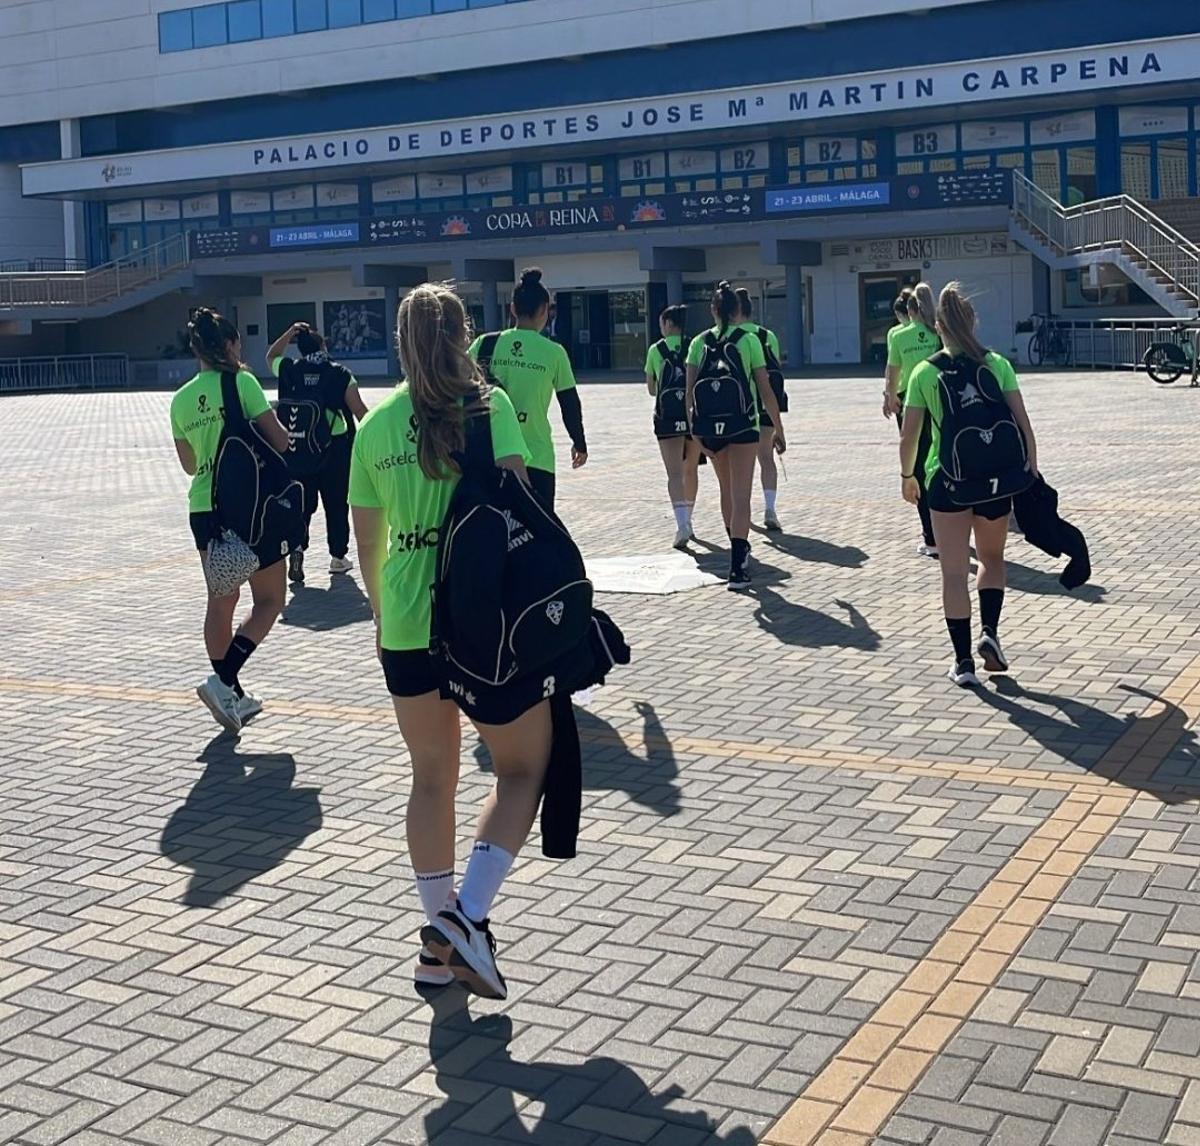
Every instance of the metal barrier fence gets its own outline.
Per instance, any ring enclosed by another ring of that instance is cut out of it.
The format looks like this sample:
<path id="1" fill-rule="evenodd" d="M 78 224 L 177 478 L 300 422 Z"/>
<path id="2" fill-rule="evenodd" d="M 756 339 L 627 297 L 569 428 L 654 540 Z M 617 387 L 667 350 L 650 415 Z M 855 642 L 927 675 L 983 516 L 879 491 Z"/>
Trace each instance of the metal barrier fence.
<path id="1" fill-rule="evenodd" d="M 0 359 L 0 393 L 70 391 L 128 388 L 130 380 L 129 357 L 122 355 L 93 355 L 38 358 Z"/>
<path id="2" fill-rule="evenodd" d="M 1071 351 L 1069 366 L 1102 369 L 1141 369 L 1145 354 L 1152 343 L 1178 341 L 1177 331 L 1182 327 L 1186 328 L 1188 337 L 1194 341 L 1200 334 L 1200 328 L 1195 324 L 1182 323 L 1177 319 L 1115 319 L 1075 320 L 1056 318 L 1050 324 L 1065 336 Z"/>

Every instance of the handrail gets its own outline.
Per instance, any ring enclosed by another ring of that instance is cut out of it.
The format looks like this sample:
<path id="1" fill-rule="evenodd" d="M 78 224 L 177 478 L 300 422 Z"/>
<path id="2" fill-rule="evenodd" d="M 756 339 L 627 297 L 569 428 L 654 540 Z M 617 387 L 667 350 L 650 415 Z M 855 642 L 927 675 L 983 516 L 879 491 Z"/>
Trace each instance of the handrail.
<path id="1" fill-rule="evenodd" d="M 130 383 L 130 364 L 127 354 L 101 354 L 46 357 L 0 358 L 0 393 L 66 391 L 127 388 Z"/>
<path id="2" fill-rule="evenodd" d="M 38 273 L 0 273 L 0 309 L 51 307 L 88 307 L 113 300 L 163 278 L 189 265 L 188 235 L 177 234 L 142 250 L 86 271 L 67 270 Z"/>
<path id="3" fill-rule="evenodd" d="M 1063 206 L 1021 173 L 1014 172 L 1013 213 L 1062 256 L 1084 255 L 1107 250 L 1116 250 L 1145 263 L 1149 269 L 1166 277 L 1181 291 L 1200 304 L 1200 247 L 1130 196 L 1122 194 L 1068 207 Z"/>

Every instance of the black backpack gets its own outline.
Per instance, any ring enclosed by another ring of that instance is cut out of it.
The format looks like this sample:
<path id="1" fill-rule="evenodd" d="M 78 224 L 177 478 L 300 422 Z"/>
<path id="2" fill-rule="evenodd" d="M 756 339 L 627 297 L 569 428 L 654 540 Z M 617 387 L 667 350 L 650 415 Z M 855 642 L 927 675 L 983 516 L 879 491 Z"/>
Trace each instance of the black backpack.
<path id="1" fill-rule="evenodd" d="M 477 354 L 476 362 L 480 370 L 489 384 L 504 390 L 503 383 L 493 375 L 491 368 L 491 364 L 501 333 L 494 332 L 484 335 Z"/>
<path id="2" fill-rule="evenodd" d="M 938 370 L 941 407 L 939 464 L 947 496 L 955 505 L 970 506 L 1021 493 L 1033 484 L 1024 437 L 1015 421 L 997 379 L 987 365 L 964 356 L 955 357 L 942 350 L 929 360 Z"/>
<path id="3" fill-rule="evenodd" d="M 287 461 L 244 414 L 234 373 L 224 372 L 221 377 L 224 423 L 212 475 L 213 541 L 229 530 L 253 549 L 262 569 L 268 568 L 302 544 L 304 533 L 304 492 L 302 483 L 290 473 Z"/>
<path id="4" fill-rule="evenodd" d="M 723 338 L 710 331 L 703 336 L 705 350 L 693 396 L 694 412 L 692 431 L 696 437 L 724 440 L 755 429 L 757 409 L 752 380 L 747 377 L 738 344 L 747 332 L 739 327 Z"/>
<path id="5" fill-rule="evenodd" d="M 759 326 L 758 331 L 758 336 L 764 352 L 770 383 L 778 404 L 780 413 L 788 412 L 789 407 L 784 375 L 780 361 L 773 351 L 770 342 L 769 331 L 764 327 Z"/>
<path id="6" fill-rule="evenodd" d="M 290 360 L 283 366 L 279 380 L 278 417 L 289 435 L 291 445 L 287 459 L 292 473 L 301 477 L 312 476 L 318 472 L 332 443 L 332 433 L 324 400 L 330 363 L 316 363 Z"/>
<path id="7" fill-rule="evenodd" d="M 680 349 L 676 351 L 670 348 L 665 338 L 655 344 L 663 363 L 659 378 L 654 416 L 654 430 L 657 437 L 664 438 L 685 435 L 689 432 L 686 400 L 686 339 L 681 339 Z"/>
<path id="8" fill-rule="evenodd" d="M 455 701 L 470 716 L 485 723 L 507 723 L 537 702 L 570 688 L 562 669 L 575 665 L 593 627 L 593 589 L 577 546 L 557 516 L 513 472 L 495 467 L 489 415 L 468 417 L 465 453 L 456 459 L 463 471 L 440 530 L 435 581 L 432 591 L 431 652 L 438 663 L 443 695 Z"/>

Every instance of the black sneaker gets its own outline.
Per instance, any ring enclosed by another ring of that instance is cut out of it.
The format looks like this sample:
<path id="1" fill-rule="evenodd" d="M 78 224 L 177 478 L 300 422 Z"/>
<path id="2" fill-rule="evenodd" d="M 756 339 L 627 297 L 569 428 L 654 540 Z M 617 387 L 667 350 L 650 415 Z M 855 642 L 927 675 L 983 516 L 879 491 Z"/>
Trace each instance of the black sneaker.
<path id="1" fill-rule="evenodd" d="M 296 584 L 305 584 L 304 565 L 304 554 L 303 550 L 293 550 L 289 556 L 288 569 L 288 578 L 291 583 Z"/>
<path id="2" fill-rule="evenodd" d="M 752 579 L 748 571 L 744 568 L 737 570 L 732 570 L 729 575 L 727 585 L 728 590 L 734 592 L 742 592 L 748 590 L 752 584 Z"/>
<path id="3" fill-rule="evenodd" d="M 507 985 L 496 964 L 496 941 L 491 932 L 488 919 L 473 922 L 457 904 L 442 910 L 436 918 L 420 930 L 421 940 L 432 956 L 449 965 L 457 980 L 482 997 L 502 1000 L 507 998 Z"/>
<path id="4" fill-rule="evenodd" d="M 952 682 L 959 687 L 966 688 L 980 687 L 981 683 L 976 673 L 976 667 L 974 661 L 969 658 L 957 663 L 950 671 L 948 675 Z"/>
<path id="5" fill-rule="evenodd" d="M 1007 673 L 1010 668 L 1001 646 L 997 634 L 985 629 L 977 647 L 977 651 L 983 662 L 984 669 L 990 673 Z"/>

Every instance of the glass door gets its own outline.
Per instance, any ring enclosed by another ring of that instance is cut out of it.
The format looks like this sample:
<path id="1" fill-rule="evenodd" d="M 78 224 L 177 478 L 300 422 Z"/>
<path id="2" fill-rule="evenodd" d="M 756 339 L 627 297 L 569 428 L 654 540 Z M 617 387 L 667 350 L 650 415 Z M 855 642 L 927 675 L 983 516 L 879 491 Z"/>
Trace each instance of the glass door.
<path id="1" fill-rule="evenodd" d="M 895 322 L 892 306 L 903 287 L 919 282 L 919 271 L 914 270 L 882 273 L 860 274 L 860 307 L 861 363 L 883 365 L 887 358 L 887 332 Z"/>

